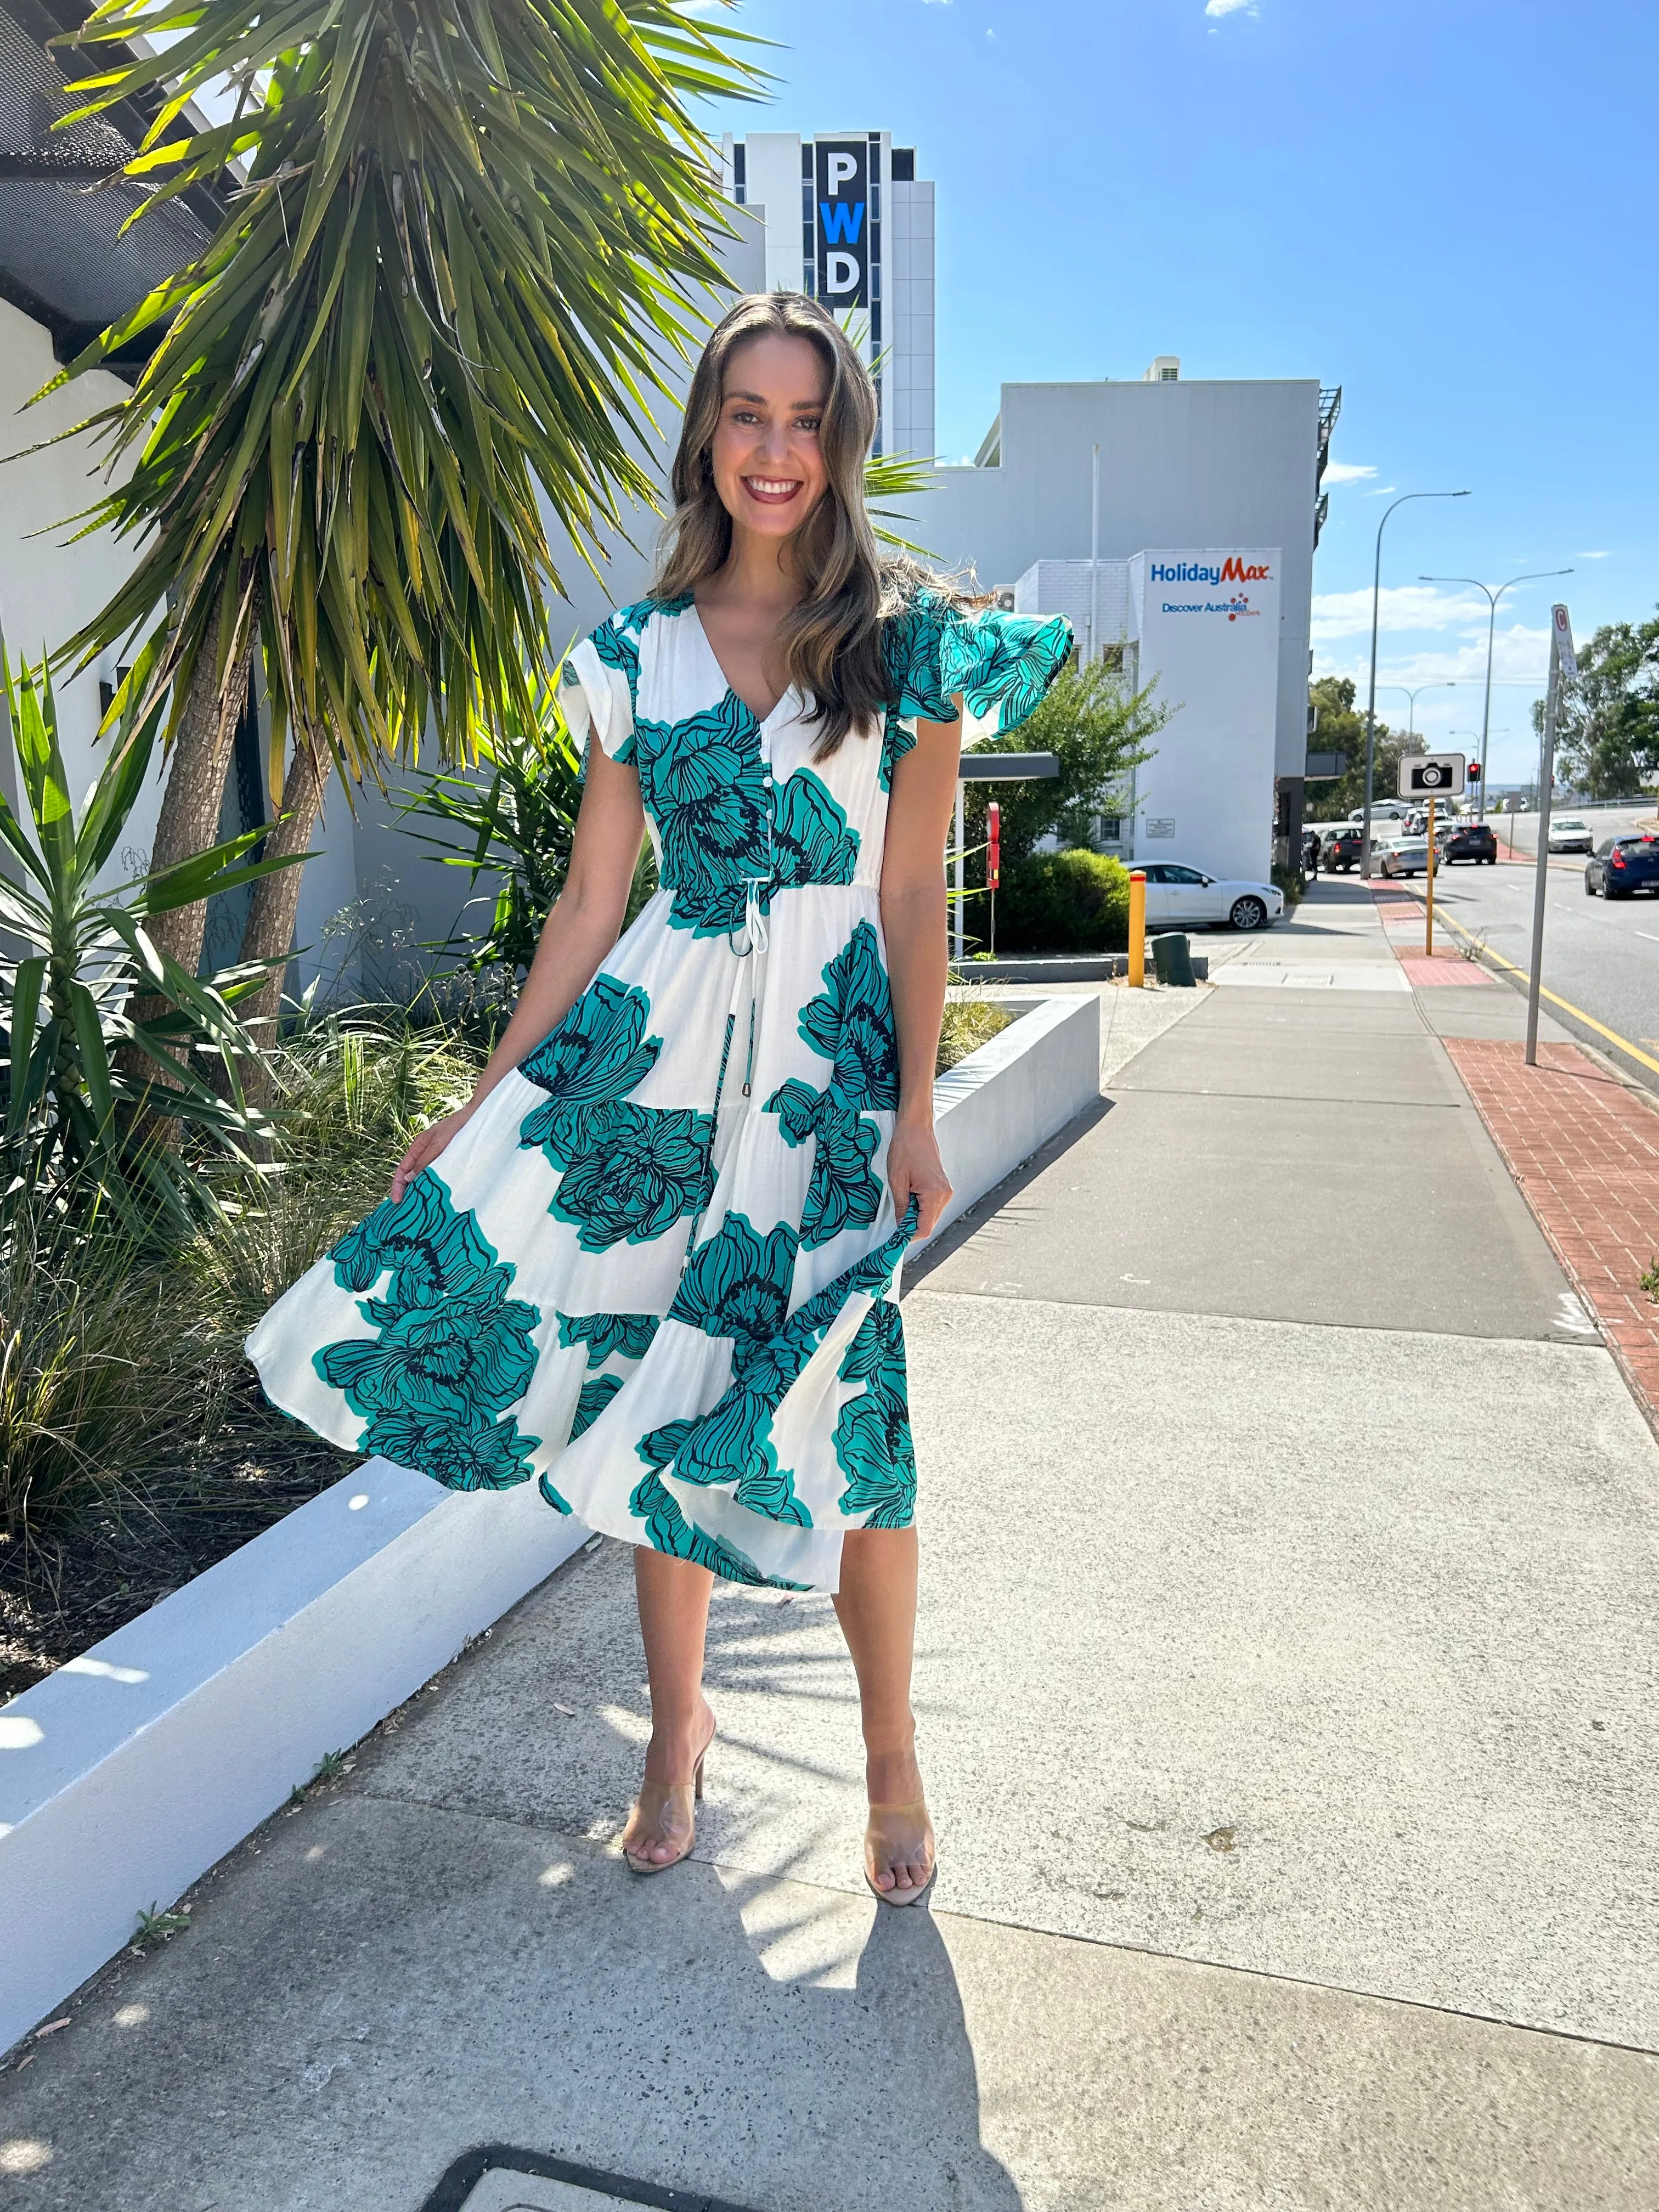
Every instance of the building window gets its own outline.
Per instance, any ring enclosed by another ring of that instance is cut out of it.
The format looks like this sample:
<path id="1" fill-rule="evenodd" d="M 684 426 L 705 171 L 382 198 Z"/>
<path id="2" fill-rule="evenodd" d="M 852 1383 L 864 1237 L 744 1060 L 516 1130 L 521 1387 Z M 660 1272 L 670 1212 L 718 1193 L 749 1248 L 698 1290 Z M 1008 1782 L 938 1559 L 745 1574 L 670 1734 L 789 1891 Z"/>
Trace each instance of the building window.
<path id="1" fill-rule="evenodd" d="M 891 154 L 891 173 L 894 182 L 915 180 L 915 155 L 914 148 L 893 148 Z"/>
<path id="2" fill-rule="evenodd" d="M 1177 381 L 1179 374 L 1178 369 L 1170 367 L 1164 367 L 1160 372 L 1160 381 Z"/>
<path id="3" fill-rule="evenodd" d="M 736 141 L 733 147 L 732 161 L 734 198 L 737 204 L 746 205 L 746 146 L 744 141 Z"/>
<path id="4" fill-rule="evenodd" d="M 1100 653 L 1100 659 L 1103 665 L 1110 670 L 1121 671 L 1124 665 L 1124 645 L 1121 643 L 1103 645 Z"/>

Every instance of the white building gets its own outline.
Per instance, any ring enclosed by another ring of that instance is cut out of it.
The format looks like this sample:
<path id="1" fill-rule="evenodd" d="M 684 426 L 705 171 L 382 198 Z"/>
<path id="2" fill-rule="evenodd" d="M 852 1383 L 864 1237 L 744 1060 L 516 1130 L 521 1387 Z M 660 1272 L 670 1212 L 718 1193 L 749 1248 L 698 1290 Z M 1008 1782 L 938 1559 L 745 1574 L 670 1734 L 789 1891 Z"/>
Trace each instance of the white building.
<path id="1" fill-rule="evenodd" d="M 1147 685 L 1169 717 L 1152 761 L 1134 775 L 1122 814 L 1103 821 L 1103 847 L 1133 865 L 1163 859 L 1199 866 L 1214 875 L 1261 878 L 1267 873 L 1274 803 L 1279 672 L 1280 549 L 1224 547 L 1141 550 L 1127 560 L 1038 562 L 1013 586 L 1013 611 L 1024 615 L 1067 614 L 1084 653 L 1120 662 L 1132 686 Z"/>
<path id="2" fill-rule="evenodd" d="M 723 185 L 726 195 L 764 225 L 765 289 L 799 290 L 819 299 L 845 321 L 875 372 L 881 409 L 877 451 L 931 458 L 934 451 L 934 186 L 916 177 L 915 149 L 892 146 L 890 133 L 859 131 L 805 140 L 794 134 L 767 132 L 723 140 Z"/>
<path id="3" fill-rule="evenodd" d="M 974 571 L 982 586 L 1019 611 L 1067 613 L 1085 657 L 1118 656 L 1171 712 L 1112 847 L 1131 858 L 1177 860 L 1208 871 L 1261 877 L 1299 837 L 1305 765 L 1312 562 L 1324 504 L 1319 484 L 1341 394 L 1308 380 L 1183 380 L 1176 357 L 1164 356 L 1138 381 L 1008 385 L 973 465 L 939 469 L 932 489 L 908 503 L 915 536 L 942 565 Z"/>

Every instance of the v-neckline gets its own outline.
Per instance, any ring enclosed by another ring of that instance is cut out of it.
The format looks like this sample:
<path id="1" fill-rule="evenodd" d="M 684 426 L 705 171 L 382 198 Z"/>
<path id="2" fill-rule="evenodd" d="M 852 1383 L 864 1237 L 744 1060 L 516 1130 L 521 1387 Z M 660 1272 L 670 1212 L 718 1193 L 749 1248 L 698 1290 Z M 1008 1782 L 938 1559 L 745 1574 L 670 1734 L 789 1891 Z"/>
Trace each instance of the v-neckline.
<path id="1" fill-rule="evenodd" d="M 727 696 L 752 716 L 761 730 L 764 731 L 787 702 L 795 696 L 795 685 L 787 684 L 765 714 L 759 714 L 735 687 L 720 660 L 707 630 L 700 608 L 693 596 L 690 611 L 696 617 L 700 636 L 717 675 L 725 686 Z"/>

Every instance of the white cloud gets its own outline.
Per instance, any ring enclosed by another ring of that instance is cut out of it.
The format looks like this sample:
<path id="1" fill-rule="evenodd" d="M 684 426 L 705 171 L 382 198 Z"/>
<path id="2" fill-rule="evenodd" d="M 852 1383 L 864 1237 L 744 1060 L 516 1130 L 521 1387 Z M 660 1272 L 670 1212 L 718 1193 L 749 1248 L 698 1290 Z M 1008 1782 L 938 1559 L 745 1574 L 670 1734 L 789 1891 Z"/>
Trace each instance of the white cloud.
<path id="1" fill-rule="evenodd" d="M 1323 482 L 1328 484 L 1337 485 L 1375 478 L 1378 471 L 1373 465 L 1333 462 L 1328 464 L 1323 472 Z"/>
<path id="2" fill-rule="evenodd" d="M 1388 496 L 1398 489 L 1395 484 L 1368 487 L 1364 495 L 1368 497 Z"/>
<path id="3" fill-rule="evenodd" d="M 1379 671 L 1379 711 L 1392 722 L 1406 720 L 1406 709 L 1397 690 L 1382 690 L 1383 685 L 1413 687 L 1453 679 L 1456 689 L 1425 692 L 1419 702 L 1417 723 L 1449 720 L 1463 725 L 1480 713 L 1486 677 L 1486 641 L 1484 619 L 1456 641 L 1427 642 L 1422 649 L 1407 655 L 1393 651 Z M 1494 721 L 1525 722 L 1525 698 L 1542 690 L 1547 669 L 1549 637 L 1547 628 L 1516 624 L 1498 630 L 1493 644 Z M 1315 676 L 1352 677 L 1362 703 L 1369 684 L 1369 658 L 1363 641 L 1354 649 L 1316 655 Z M 1523 701 L 1518 714 L 1513 702 Z"/>
<path id="4" fill-rule="evenodd" d="M 1610 551 L 1605 549 L 1595 550 L 1579 552 L 1573 556 L 1577 560 L 1597 561 L 1613 556 Z"/>
<path id="5" fill-rule="evenodd" d="M 1378 605 L 1379 629 L 1387 633 L 1437 632 L 1480 621 L 1483 640 L 1487 604 L 1466 592 L 1444 592 L 1432 586 L 1416 584 L 1387 587 L 1381 592 Z M 1362 586 L 1342 592 L 1315 593 L 1312 603 L 1311 637 L 1317 643 L 1351 636 L 1369 635 L 1372 616 L 1372 591 Z"/>
<path id="6" fill-rule="evenodd" d="M 1259 12 L 1254 0 L 1206 0 L 1205 13 L 1208 18 L 1220 20 L 1242 10 L 1255 17 Z"/>

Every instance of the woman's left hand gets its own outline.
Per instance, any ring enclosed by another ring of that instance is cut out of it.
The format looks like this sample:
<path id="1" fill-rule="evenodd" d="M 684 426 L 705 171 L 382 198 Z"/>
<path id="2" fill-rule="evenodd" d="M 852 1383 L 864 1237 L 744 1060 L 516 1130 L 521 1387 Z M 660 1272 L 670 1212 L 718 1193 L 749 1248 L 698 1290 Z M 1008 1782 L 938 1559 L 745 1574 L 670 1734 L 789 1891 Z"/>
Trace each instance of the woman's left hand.
<path id="1" fill-rule="evenodd" d="M 887 1173 L 899 1220 L 902 1222 L 912 1196 L 917 1200 L 919 1211 L 916 1237 L 919 1242 L 932 1234 L 953 1193 L 942 1164 L 933 1128 L 900 1124 L 896 1127 L 889 1147 Z"/>

